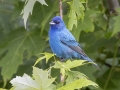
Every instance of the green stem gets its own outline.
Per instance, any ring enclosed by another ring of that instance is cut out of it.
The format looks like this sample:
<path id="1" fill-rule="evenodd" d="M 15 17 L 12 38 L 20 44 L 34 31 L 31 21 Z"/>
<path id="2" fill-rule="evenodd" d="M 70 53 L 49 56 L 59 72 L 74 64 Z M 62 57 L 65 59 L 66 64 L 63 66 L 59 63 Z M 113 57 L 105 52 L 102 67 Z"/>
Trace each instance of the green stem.
<path id="1" fill-rule="evenodd" d="M 115 61 L 118 50 L 118 44 L 117 44 L 114 55 L 112 63 L 112 66 L 110 71 L 106 82 L 104 86 L 103 90 L 106 90 L 108 84 L 112 75 L 114 68 Z"/>
<path id="2" fill-rule="evenodd" d="M 45 9 L 44 11 L 44 6 L 42 4 L 42 10 L 44 17 L 45 15 L 45 11 L 44 13 Z"/>

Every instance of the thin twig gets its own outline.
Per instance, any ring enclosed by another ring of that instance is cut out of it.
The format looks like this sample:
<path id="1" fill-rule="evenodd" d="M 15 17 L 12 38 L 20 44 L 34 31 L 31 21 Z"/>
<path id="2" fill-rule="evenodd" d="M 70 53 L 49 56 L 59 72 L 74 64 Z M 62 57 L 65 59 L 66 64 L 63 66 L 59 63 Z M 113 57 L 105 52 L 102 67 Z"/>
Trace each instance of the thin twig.
<path id="1" fill-rule="evenodd" d="M 61 19 L 63 16 L 62 5 L 62 0 L 59 0 L 59 8 Z"/>
<path id="2" fill-rule="evenodd" d="M 62 19 L 63 15 L 62 4 L 62 0 L 59 0 L 59 10 L 60 16 Z M 60 73 L 60 82 L 64 82 L 64 75 L 63 77 L 62 73 Z"/>
<path id="3" fill-rule="evenodd" d="M 112 64 L 112 68 L 110 70 L 108 77 L 104 86 L 103 90 L 106 90 L 107 87 L 110 79 L 112 75 L 114 68 L 115 61 L 118 50 L 118 45 L 117 45 L 115 50 L 113 59 Z"/>
<path id="4" fill-rule="evenodd" d="M 63 77 L 62 73 L 60 73 L 60 82 L 64 82 L 64 75 Z"/>

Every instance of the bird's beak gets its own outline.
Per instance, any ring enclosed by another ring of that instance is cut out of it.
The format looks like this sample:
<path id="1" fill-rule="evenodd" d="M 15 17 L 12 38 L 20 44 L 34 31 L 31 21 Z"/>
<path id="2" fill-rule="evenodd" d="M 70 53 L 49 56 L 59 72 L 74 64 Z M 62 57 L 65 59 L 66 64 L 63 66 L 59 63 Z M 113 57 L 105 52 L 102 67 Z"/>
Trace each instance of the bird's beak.
<path id="1" fill-rule="evenodd" d="M 49 24 L 54 25 L 55 24 L 52 20 Z"/>

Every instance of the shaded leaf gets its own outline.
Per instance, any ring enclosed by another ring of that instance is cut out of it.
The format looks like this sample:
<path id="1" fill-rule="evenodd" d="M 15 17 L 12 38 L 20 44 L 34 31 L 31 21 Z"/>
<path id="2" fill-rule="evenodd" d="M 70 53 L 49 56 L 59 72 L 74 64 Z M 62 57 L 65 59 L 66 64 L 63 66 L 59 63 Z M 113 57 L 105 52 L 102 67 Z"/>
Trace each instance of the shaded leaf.
<path id="1" fill-rule="evenodd" d="M 0 66 L 2 66 L 2 70 L 1 74 L 3 75 L 3 79 L 6 80 L 6 79 L 10 79 L 12 76 L 17 70 L 19 65 L 22 64 L 23 57 L 25 50 L 28 52 L 27 58 L 30 58 L 32 54 L 33 55 L 34 55 L 43 51 L 44 48 L 39 48 L 41 47 L 45 47 L 45 43 L 43 39 L 40 38 L 38 32 L 40 30 L 29 31 L 31 32 L 26 32 L 25 29 L 21 28 L 19 29 L 14 31 L 10 33 L 5 37 L 0 39 L 0 51 L 1 53 L 7 50 L 7 52 L 0 62 Z M 10 67 L 12 68 L 9 68 Z"/>
<path id="2" fill-rule="evenodd" d="M 75 11 L 72 9 L 73 5 L 73 3 L 71 2 L 69 3 L 71 7 L 70 12 L 68 16 L 69 18 L 68 25 L 68 29 L 71 30 L 72 30 L 74 24 L 75 25 L 77 26 L 77 19 Z"/>
<path id="3" fill-rule="evenodd" d="M 96 24 L 104 30 L 106 30 L 107 26 L 107 22 L 108 22 L 105 17 L 108 17 L 104 15 L 99 13 L 99 15 L 98 13 L 94 19 Z"/>
<path id="4" fill-rule="evenodd" d="M 86 32 L 93 32 L 94 30 L 94 28 L 93 19 L 89 16 L 93 13 L 89 13 L 92 12 L 88 10 L 85 12 L 85 16 L 82 22 L 81 19 L 78 23 L 78 29 L 81 30 L 82 30 Z"/>
<path id="5" fill-rule="evenodd" d="M 13 87 L 9 90 L 14 90 L 14 87 Z"/>
<path id="6" fill-rule="evenodd" d="M 74 0 L 70 2 L 67 3 L 70 5 L 70 11 L 68 16 L 69 18 L 68 25 L 68 29 L 71 30 L 72 30 L 74 24 L 77 28 L 77 19 L 82 19 L 83 21 L 84 15 L 84 11 L 85 9 L 82 3 L 86 3 L 86 1 L 84 0 Z"/>
<path id="7" fill-rule="evenodd" d="M 44 17 L 44 18 L 41 24 L 41 34 L 42 34 L 44 27 L 45 29 L 46 24 L 47 24 L 51 21 L 49 21 L 51 17 L 53 14 L 53 12 L 57 11 L 58 9 L 56 4 L 58 4 L 58 1 L 54 1 L 55 4 L 53 6 L 49 12 L 47 12 L 47 13 Z"/>
<path id="8" fill-rule="evenodd" d="M 84 13 L 85 7 L 84 9 L 83 3 L 86 3 L 86 0 L 73 0 L 73 4 L 74 4 L 73 8 L 75 9 L 72 9 L 76 12 L 78 19 L 82 19 L 83 21 L 84 17 Z"/>
<path id="9" fill-rule="evenodd" d="M 114 27 L 113 31 L 112 36 L 117 33 L 120 32 L 120 14 L 118 16 L 114 17 L 115 23 L 114 22 Z M 120 8 L 116 10 L 119 12 L 120 13 Z"/>
<path id="10" fill-rule="evenodd" d="M 40 2 L 42 5 L 47 5 L 45 1 L 43 0 L 25 0 L 25 6 L 21 13 L 22 15 L 23 13 L 24 24 L 26 29 L 26 23 L 30 13 L 32 14 L 33 8 L 36 1 Z"/>

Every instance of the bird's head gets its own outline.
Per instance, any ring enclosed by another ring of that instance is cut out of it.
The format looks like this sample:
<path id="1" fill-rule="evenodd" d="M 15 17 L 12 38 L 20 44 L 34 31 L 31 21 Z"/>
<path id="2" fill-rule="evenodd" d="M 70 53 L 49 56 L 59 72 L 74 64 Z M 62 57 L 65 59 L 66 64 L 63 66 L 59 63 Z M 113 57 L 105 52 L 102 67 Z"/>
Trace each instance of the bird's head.
<path id="1" fill-rule="evenodd" d="M 60 16 L 54 16 L 56 17 L 52 18 L 52 22 L 51 20 L 50 25 L 52 29 L 56 29 L 60 30 L 65 27 L 66 27 L 64 23 L 64 22 Z"/>

